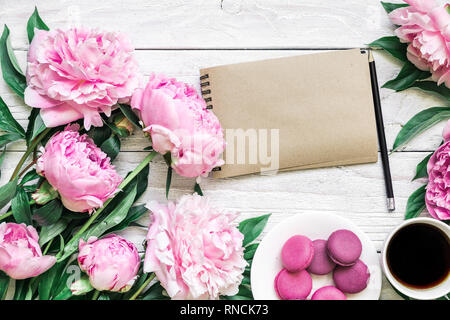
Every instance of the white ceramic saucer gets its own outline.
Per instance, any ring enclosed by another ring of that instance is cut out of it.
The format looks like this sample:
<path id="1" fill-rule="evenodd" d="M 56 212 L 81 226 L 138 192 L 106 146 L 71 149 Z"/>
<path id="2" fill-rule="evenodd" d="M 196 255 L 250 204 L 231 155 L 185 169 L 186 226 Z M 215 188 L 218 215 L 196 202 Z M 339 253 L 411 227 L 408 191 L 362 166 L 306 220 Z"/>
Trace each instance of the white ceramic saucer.
<path id="1" fill-rule="evenodd" d="M 251 272 L 251 285 L 254 298 L 258 300 L 275 300 L 279 299 L 274 289 L 274 280 L 278 272 L 282 269 L 281 260 L 281 250 L 284 243 L 291 237 L 299 234 L 307 236 L 312 240 L 321 239 L 327 239 L 330 234 L 339 229 L 348 229 L 355 233 L 360 239 L 362 243 L 362 253 L 360 258 L 368 267 L 371 275 L 366 289 L 356 294 L 347 294 L 347 299 L 358 300 L 375 300 L 379 298 L 381 290 L 382 280 L 382 274 L 377 251 L 367 236 L 352 222 L 335 214 L 323 213 L 306 213 L 304 214 L 298 214 L 283 221 L 272 229 L 261 242 L 255 254 L 252 265 Z M 328 285 L 333 285 L 332 274 L 322 276 L 312 275 L 313 281 L 313 288 L 308 298 L 309 299 L 318 288 Z"/>

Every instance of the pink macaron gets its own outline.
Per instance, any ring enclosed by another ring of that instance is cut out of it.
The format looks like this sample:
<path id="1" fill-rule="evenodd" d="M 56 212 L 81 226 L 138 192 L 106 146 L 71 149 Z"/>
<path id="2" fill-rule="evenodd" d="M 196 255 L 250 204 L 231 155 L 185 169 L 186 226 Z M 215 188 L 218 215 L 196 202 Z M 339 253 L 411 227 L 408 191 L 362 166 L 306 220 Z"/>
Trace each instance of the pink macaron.
<path id="1" fill-rule="evenodd" d="M 332 233 L 328 239 L 327 244 L 327 252 L 331 260 L 337 264 L 341 266 L 350 266 L 354 264 L 359 258 L 361 254 L 362 250 L 362 245 L 360 240 L 356 234 L 349 230 L 342 229 L 336 231 Z"/>
<path id="2" fill-rule="evenodd" d="M 306 270 L 302 270 L 297 272 L 290 272 L 284 268 L 278 274 L 275 279 L 275 283 L 274 284 L 276 292 L 279 297 L 284 300 L 305 300 L 311 292 L 312 286 L 312 278 Z"/>
<path id="3" fill-rule="evenodd" d="M 281 253 L 281 258 L 283 266 L 290 272 L 294 272 L 302 270 L 307 268 L 311 262 L 313 258 L 314 254 L 314 248 L 311 240 L 307 237 L 301 235 L 297 235 L 288 239 L 283 246 Z"/>
<path id="4" fill-rule="evenodd" d="M 344 293 L 335 287 L 333 286 L 325 286 L 315 291 L 311 298 L 311 300 L 345 300 L 347 299 Z"/>
<path id="5" fill-rule="evenodd" d="M 363 290 L 367 287 L 368 281 L 370 277 L 370 273 L 367 266 L 361 260 L 357 260 L 355 264 L 349 267 L 337 266 L 333 273 L 333 279 L 335 284 L 338 289 L 345 293 L 357 293 Z"/>
<path id="6" fill-rule="evenodd" d="M 334 269 L 336 265 L 329 257 L 327 253 L 327 240 L 318 239 L 313 241 L 314 255 L 312 260 L 307 269 L 310 273 L 318 275 L 324 275 L 330 273 Z"/>

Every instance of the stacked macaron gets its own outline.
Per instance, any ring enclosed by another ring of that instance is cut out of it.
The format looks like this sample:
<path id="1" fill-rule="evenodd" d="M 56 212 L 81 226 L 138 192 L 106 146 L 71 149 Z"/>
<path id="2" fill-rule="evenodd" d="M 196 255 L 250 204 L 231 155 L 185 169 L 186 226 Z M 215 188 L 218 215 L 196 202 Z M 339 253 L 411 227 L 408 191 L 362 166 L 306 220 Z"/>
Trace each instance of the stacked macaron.
<path id="1" fill-rule="evenodd" d="M 275 279 L 275 289 L 279 297 L 284 300 L 305 300 L 309 295 L 312 289 L 312 279 L 310 274 L 323 275 L 333 272 L 333 278 L 335 286 L 325 286 L 315 291 L 310 300 L 346 300 L 345 293 L 358 293 L 366 288 L 370 275 L 369 271 L 366 265 L 359 259 L 362 251 L 362 245 L 360 239 L 352 231 L 342 229 L 332 233 L 327 240 L 320 239 L 312 241 L 307 237 L 302 235 L 296 235 L 287 240 L 282 249 L 281 254 L 281 260 L 284 268 L 279 272 Z"/>

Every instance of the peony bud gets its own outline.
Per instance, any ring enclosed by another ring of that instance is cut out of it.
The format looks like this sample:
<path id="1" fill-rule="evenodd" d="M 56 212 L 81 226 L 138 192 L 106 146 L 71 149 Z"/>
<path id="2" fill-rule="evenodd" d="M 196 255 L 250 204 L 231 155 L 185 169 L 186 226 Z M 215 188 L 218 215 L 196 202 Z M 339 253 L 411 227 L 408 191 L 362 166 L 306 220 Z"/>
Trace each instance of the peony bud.
<path id="1" fill-rule="evenodd" d="M 131 100 L 131 106 L 139 111 L 141 119 L 145 127 L 144 131 L 150 133 L 153 149 L 163 155 L 170 152 L 172 160 L 171 166 L 180 176 L 193 177 L 207 176 L 212 169 L 223 164 L 223 160 L 220 157 L 224 150 L 225 145 L 222 128 L 218 119 L 211 110 L 206 108 L 206 103 L 193 87 L 173 79 L 160 75 L 152 74 L 144 89 L 137 89 L 134 93 Z"/>
<path id="2" fill-rule="evenodd" d="M 80 267 L 89 277 L 89 281 L 94 288 L 100 291 L 126 292 L 131 288 L 135 281 L 136 277 L 141 261 L 136 247 L 131 243 L 125 239 L 116 235 L 112 234 L 98 240 L 94 237 L 89 238 L 87 242 L 80 239 L 78 261 Z"/>
<path id="3" fill-rule="evenodd" d="M 34 227 L 23 224 L 9 223 L 4 222 L 0 224 L 0 270 L 4 271 L 9 276 L 14 279 L 24 279 L 38 276 L 52 267 L 56 261 L 55 257 L 48 255 L 43 256 L 39 244 L 39 236 Z"/>
<path id="4" fill-rule="evenodd" d="M 79 125 L 72 125 L 54 135 L 48 142 L 42 155 L 38 158 L 37 165 L 37 172 L 45 177 L 50 185 L 59 193 L 63 205 L 68 209 L 75 212 L 91 212 L 95 209 L 103 206 L 104 202 L 115 195 L 122 180 L 122 178 L 118 175 L 106 154 L 98 147 L 94 143 L 86 134 L 82 135 L 78 132 Z"/>
<path id="5" fill-rule="evenodd" d="M 115 118 L 114 122 L 116 126 L 119 130 L 123 130 L 126 131 L 127 134 L 125 135 L 130 135 L 132 134 L 134 130 L 134 126 L 133 124 L 128 118 L 123 115 L 120 115 Z"/>

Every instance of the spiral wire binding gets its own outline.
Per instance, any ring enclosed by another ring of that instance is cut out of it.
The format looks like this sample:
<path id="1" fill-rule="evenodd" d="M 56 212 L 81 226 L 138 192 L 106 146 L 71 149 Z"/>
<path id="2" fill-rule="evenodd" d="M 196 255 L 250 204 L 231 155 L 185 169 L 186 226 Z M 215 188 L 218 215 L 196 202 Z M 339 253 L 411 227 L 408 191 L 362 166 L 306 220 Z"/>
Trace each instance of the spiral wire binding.
<path id="1" fill-rule="evenodd" d="M 211 94 L 210 83 L 209 78 L 209 74 L 205 74 L 201 76 L 200 77 L 200 82 L 201 92 L 202 96 L 207 104 L 206 108 L 209 109 L 213 109 L 212 100 Z M 213 171 L 221 171 L 221 167 L 216 167 L 211 170 Z M 208 81 L 203 81 L 206 80 Z"/>
<path id="2" fill-rule="evenodd" d="M 209 89 L 210 83 L 210 81 L 204 81 L 202 80 L 209 79 L 209 74 L 205 74 L 205 75 L 200 76 L 200 85 L 202 90 L 201 93 L 204 99 L 207 104 L 206 108 L 209 109 L 213 109 L 213 105 L 211 104 L 212 100 L 213 99 L 209 96 L 210 97 L 204 97 L 211 94 L 211 90 Z"/>

